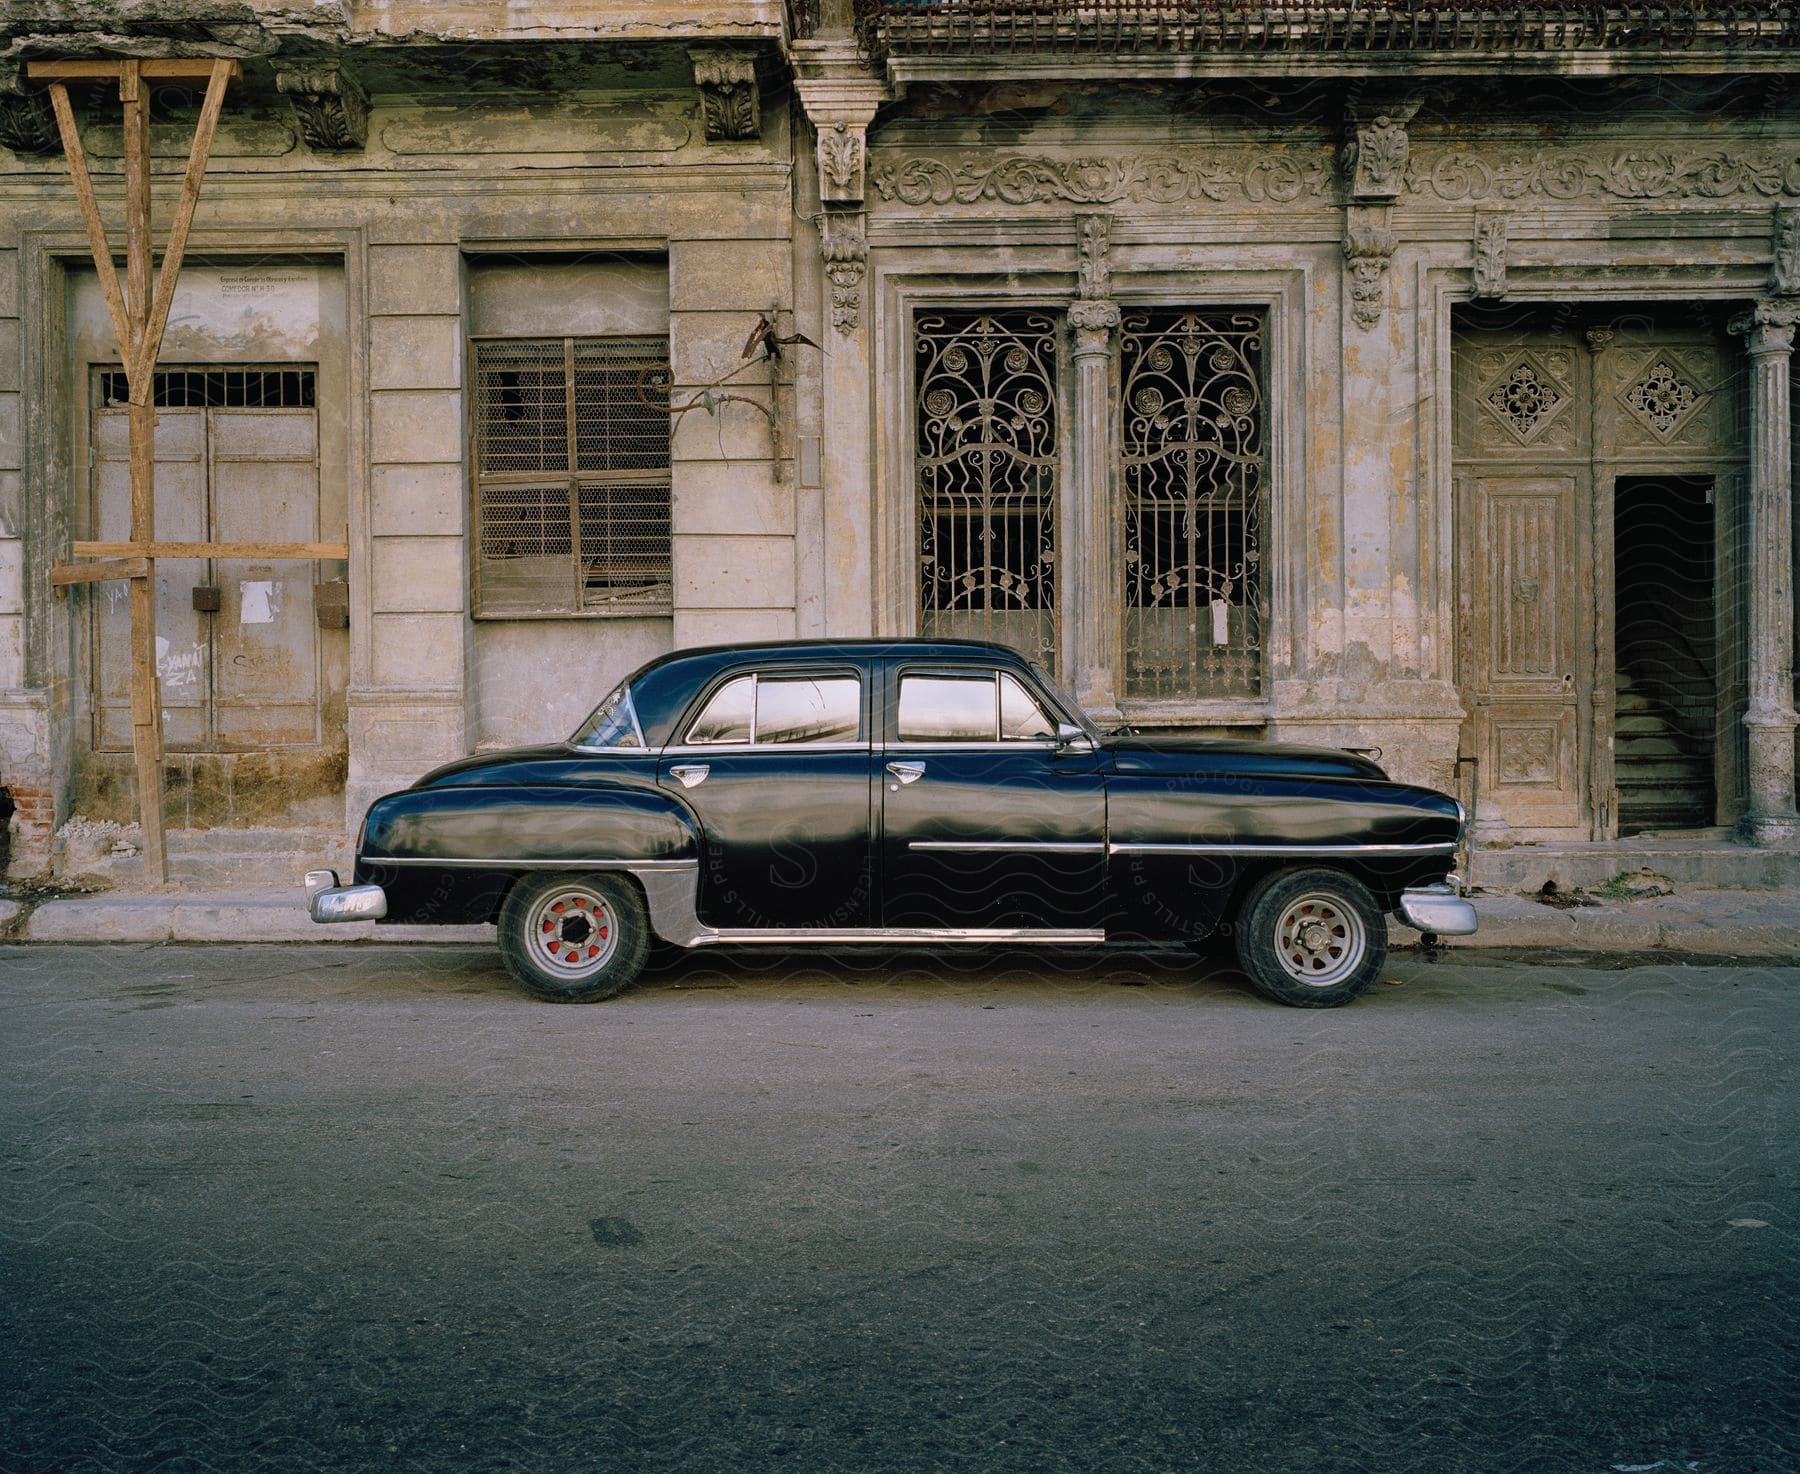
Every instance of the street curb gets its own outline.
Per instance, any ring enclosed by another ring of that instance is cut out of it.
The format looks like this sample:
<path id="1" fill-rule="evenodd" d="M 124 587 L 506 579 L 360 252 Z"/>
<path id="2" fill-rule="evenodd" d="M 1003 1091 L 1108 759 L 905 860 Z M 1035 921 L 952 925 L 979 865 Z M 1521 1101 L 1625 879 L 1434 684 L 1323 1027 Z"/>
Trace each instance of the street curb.
<path id="1" fill-rule="evenodd" d="M 340 943 L 364 941 L 388 944 L 494 944 L 495 929 L 487 925 L 455 926 L 382 925 L 372 922 L 317 924 L 308 915 L 303 894 L 296 891 L 279 895 L 204 898 L 151 894 L 129 895 L 107 894 L 42 901 L 25 917 L 15 940 L 60 944 L 112 942 L 294 943 L 299 942 Z"/>
<path id="2" fill-rule="evenodd" d="M 492 925 L 444 926 L 391 925 L 366 922 L 320 925 L 310 920 L 300 891 L 202 895 L 187 893 L 101 893 L 31 902 L 0 900 L 0 932 L 9 932 L 8 940 L 36 943 L 367 943 L 387 945 L 493 945 L 497 936 Z M 1443 939 L 1450 948 L 1609 954 L 1657 952 L 1800 959 L 1800 908 L 1784 893 L 1701 892 L 1697 895 L 1722 898 L 1710 907 L 1694 893 L 1680 899 L 1684 914 L 1657 913 L 1654 902 L 1628 902 L 1560 910 L 1521 895 L 1472 896 L 1481 925 L 1476 935 Z M 1389 939 L 1394 946 L 1417 945 L 1420 933 L 1392 920 Z"/>

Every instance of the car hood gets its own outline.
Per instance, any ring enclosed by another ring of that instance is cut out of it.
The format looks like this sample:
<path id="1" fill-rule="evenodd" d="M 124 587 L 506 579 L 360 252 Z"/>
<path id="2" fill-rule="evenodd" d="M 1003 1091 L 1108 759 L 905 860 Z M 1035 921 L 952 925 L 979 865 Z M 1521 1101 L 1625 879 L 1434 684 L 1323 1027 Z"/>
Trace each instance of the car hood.
<path id="1" fill-rule="evenodd" d="M 1364 757 L 1339 749 L 1253 740 L 1129 735 L 1103 738 L 1103 747 L 1113 756 L 1115 768 L 1121 772 L 1156 773 L 1243 773 L 1338 777 L 1381 780 L 1386 776 L 1378 764 Z"/>

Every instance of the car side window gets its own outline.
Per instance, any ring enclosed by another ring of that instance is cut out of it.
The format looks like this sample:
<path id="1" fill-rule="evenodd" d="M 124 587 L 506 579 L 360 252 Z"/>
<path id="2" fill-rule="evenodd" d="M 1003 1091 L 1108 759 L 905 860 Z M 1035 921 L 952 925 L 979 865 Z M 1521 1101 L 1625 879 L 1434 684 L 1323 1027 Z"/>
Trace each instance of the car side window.
<path id="1" fill-rule="evenodd" d="M 992 671 L 969 675 L 907 674 L 901 677 L 897 719 L 898 739 L 905 742 L 961 742 L 1040 741 L 1054 738 L 1055 728 L 1035 699 L 1010 674 Z"/>
<path id="2" fill-rule="evenodd" d="M 1050 720 L 1032 696 L 1011 676 L 1003 672 L 998 676 L 1000 687 L 1000 740 L 1034 741 L 1054 739 L 1057 725 Z"/>
<path id="3" fill-rule="evenodd" d="M 686 740 L 690 745 L 748 743 L 752 736 L 755 707 L 755 676 L 744 676 L 730 681 L 718 690 L 689 730 Z"/>
<path id="4" fill-rule="evenodd" d="M 860 733 L 860 683 L 855 677 L 758 677 L 756 684 L 755 725 L 753 740 L 758 744 L 837 743 L 857 741 Z"/>
<path id="5" fill-rule="evenodd" d="M 731 679 L 715 693 L 689 729 L 685 741 L 690 745 L 787 745 L 856 742 L 861 732 L 861 686 L 858 677 L 846 675 L 770 676 L 755 674 Z"/>

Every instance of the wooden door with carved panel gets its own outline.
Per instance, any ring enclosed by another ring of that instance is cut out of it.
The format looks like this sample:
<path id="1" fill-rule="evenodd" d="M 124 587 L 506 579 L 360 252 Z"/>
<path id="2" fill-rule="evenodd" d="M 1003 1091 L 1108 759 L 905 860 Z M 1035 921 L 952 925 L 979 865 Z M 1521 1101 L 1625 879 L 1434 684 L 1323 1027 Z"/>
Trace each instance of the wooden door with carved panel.
<path id="1" fill-rule="evenodd" d="M 1590 769 L 1594 682 L 1595 565 L 1592 534 L 1593 474 L 1590 363 L 1577 338 L 1549 332 L 1492 330 L 1458 333 L 1453 357 L 1459 616 L 1459 680 L 1467 713 L 1461 755 L 1476 764 L 1476 830 L 1494 836 L 1587 838 L 1591 830 Z"/>

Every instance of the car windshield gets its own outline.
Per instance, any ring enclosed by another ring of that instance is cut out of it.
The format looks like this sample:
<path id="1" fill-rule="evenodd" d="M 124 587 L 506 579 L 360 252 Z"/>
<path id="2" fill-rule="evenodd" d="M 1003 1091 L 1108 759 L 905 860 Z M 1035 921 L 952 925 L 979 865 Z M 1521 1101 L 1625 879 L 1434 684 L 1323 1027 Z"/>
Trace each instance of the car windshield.
<path id="1" fill-rule="evenodd" d="M 643 746 L 627 683 L 621 682 L 602 702 L 571 738 L 572 745 L 587 748 L 622 748 Z"/>

